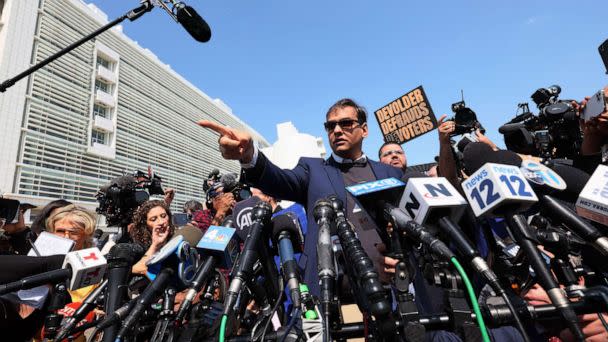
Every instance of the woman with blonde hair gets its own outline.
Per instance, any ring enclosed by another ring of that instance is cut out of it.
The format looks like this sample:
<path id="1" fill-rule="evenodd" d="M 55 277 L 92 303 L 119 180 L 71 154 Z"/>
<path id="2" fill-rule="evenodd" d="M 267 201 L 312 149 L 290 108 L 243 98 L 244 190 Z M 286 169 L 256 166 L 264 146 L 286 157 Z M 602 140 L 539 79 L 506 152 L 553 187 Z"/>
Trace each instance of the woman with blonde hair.
<path id="1" fill-rule="evenodd" d="M 90 212 L 83 208 L 72 204 L 56 209 L 46 222 L 46 227 L 47 231 L 61 237 L 67 238 L 75 242 L 74 250 L 78 250 L 92 247 L 92 237 L 94 232 L 96 221 L 94 216 Z"/>

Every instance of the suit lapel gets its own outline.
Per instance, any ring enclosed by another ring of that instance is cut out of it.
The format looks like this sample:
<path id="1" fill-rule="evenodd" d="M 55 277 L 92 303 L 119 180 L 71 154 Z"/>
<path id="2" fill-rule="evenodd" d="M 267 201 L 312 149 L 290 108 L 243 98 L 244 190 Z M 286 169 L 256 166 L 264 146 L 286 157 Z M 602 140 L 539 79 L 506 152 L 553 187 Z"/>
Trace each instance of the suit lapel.
<path id="1" fill-rule="evenodd" d="M 339 169 L 330 164 L 328 160 L 324 160 L 323 167 L 329 179 L 335 194 L 343 201 L 346 207 L 346 191 L 344 181 Z"/>
<path id="2" fill-rule="evenodd" d="M 376 180 L 387 178 L 388 176 L 385 171 L 385 170 L 380 167 L 380 163 L 379 163 L 369 160 L 368 163 L 369 163 L 373 173 L 374 173 Z"/>

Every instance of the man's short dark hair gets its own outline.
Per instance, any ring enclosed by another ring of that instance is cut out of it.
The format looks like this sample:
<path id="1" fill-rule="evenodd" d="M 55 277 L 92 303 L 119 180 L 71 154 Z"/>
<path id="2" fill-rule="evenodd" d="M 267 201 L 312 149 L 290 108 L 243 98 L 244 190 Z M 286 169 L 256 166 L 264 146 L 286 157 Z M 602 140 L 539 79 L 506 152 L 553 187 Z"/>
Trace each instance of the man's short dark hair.
<path id="1" fill-rule="evenodd" d="M 378 157 L 380 160 L 381 156 L 381 152 L 384 147 L 388 145 L 396 145 L 402 148 L 401 145 L 395 142 L 386 142 L 382 144 L 378 151 Z"/>
<path id="2" fill-rule="evenodd" d="M 357 113 L 357 121 L 362 124 L 367 122 L 367 113 L 365 108 L 359 105 L 353 100 L 349 98 L 344 98 L 339 100 L 329 108 L 326 114 L 326 118 L 333 112 L 338 109 L 346 107 L 354 107 Z"/>
<path id="3" fill-rule="evenodd" d="M 186 202 L 185 202 L 183 206 L 183 210 L 184 212 L 188 212 L 189 211 L 193 213 L 194 212 L 199 211 L 204 209 L 202 203 L 199 202 L 195 200 L 190 200 Z"/>

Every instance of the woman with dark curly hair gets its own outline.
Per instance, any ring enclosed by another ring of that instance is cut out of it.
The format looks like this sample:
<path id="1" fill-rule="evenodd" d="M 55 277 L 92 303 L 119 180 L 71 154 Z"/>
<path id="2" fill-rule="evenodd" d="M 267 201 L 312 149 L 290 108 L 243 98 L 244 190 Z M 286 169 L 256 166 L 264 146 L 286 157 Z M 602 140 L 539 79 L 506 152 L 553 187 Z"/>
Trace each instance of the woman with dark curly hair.
<path id="1" fill-rule="evenodd" d="M 138 208 L 134 214 L 133 225 L 129 232 L 134 242 L 140 244 L 147 250 L 144 256 L 132 268 L 132 272 L 136 274 L 145 274 L 147 270 L 146 262 L 150 257 L 161 249 L 167 241 L 171 238 L 175 231 L 172 221 L 172 215 L 168 206 L 164 201 L 158 200 L 152 200 L 145 203 Z"/>

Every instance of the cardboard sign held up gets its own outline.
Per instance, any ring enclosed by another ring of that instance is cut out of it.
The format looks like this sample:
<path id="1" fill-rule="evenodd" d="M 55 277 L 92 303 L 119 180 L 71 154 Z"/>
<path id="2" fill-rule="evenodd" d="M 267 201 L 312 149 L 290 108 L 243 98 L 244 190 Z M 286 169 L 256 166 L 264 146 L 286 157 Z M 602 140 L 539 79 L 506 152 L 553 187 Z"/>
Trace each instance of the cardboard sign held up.
<path id="1" fill-rule="evenodd" d="M 401 144 L 414 139 L 437 128 L 437 121 L 422 86 L 419 86 L 375 111 L 375 114 L 386 142 L 393 142 Z"/>

